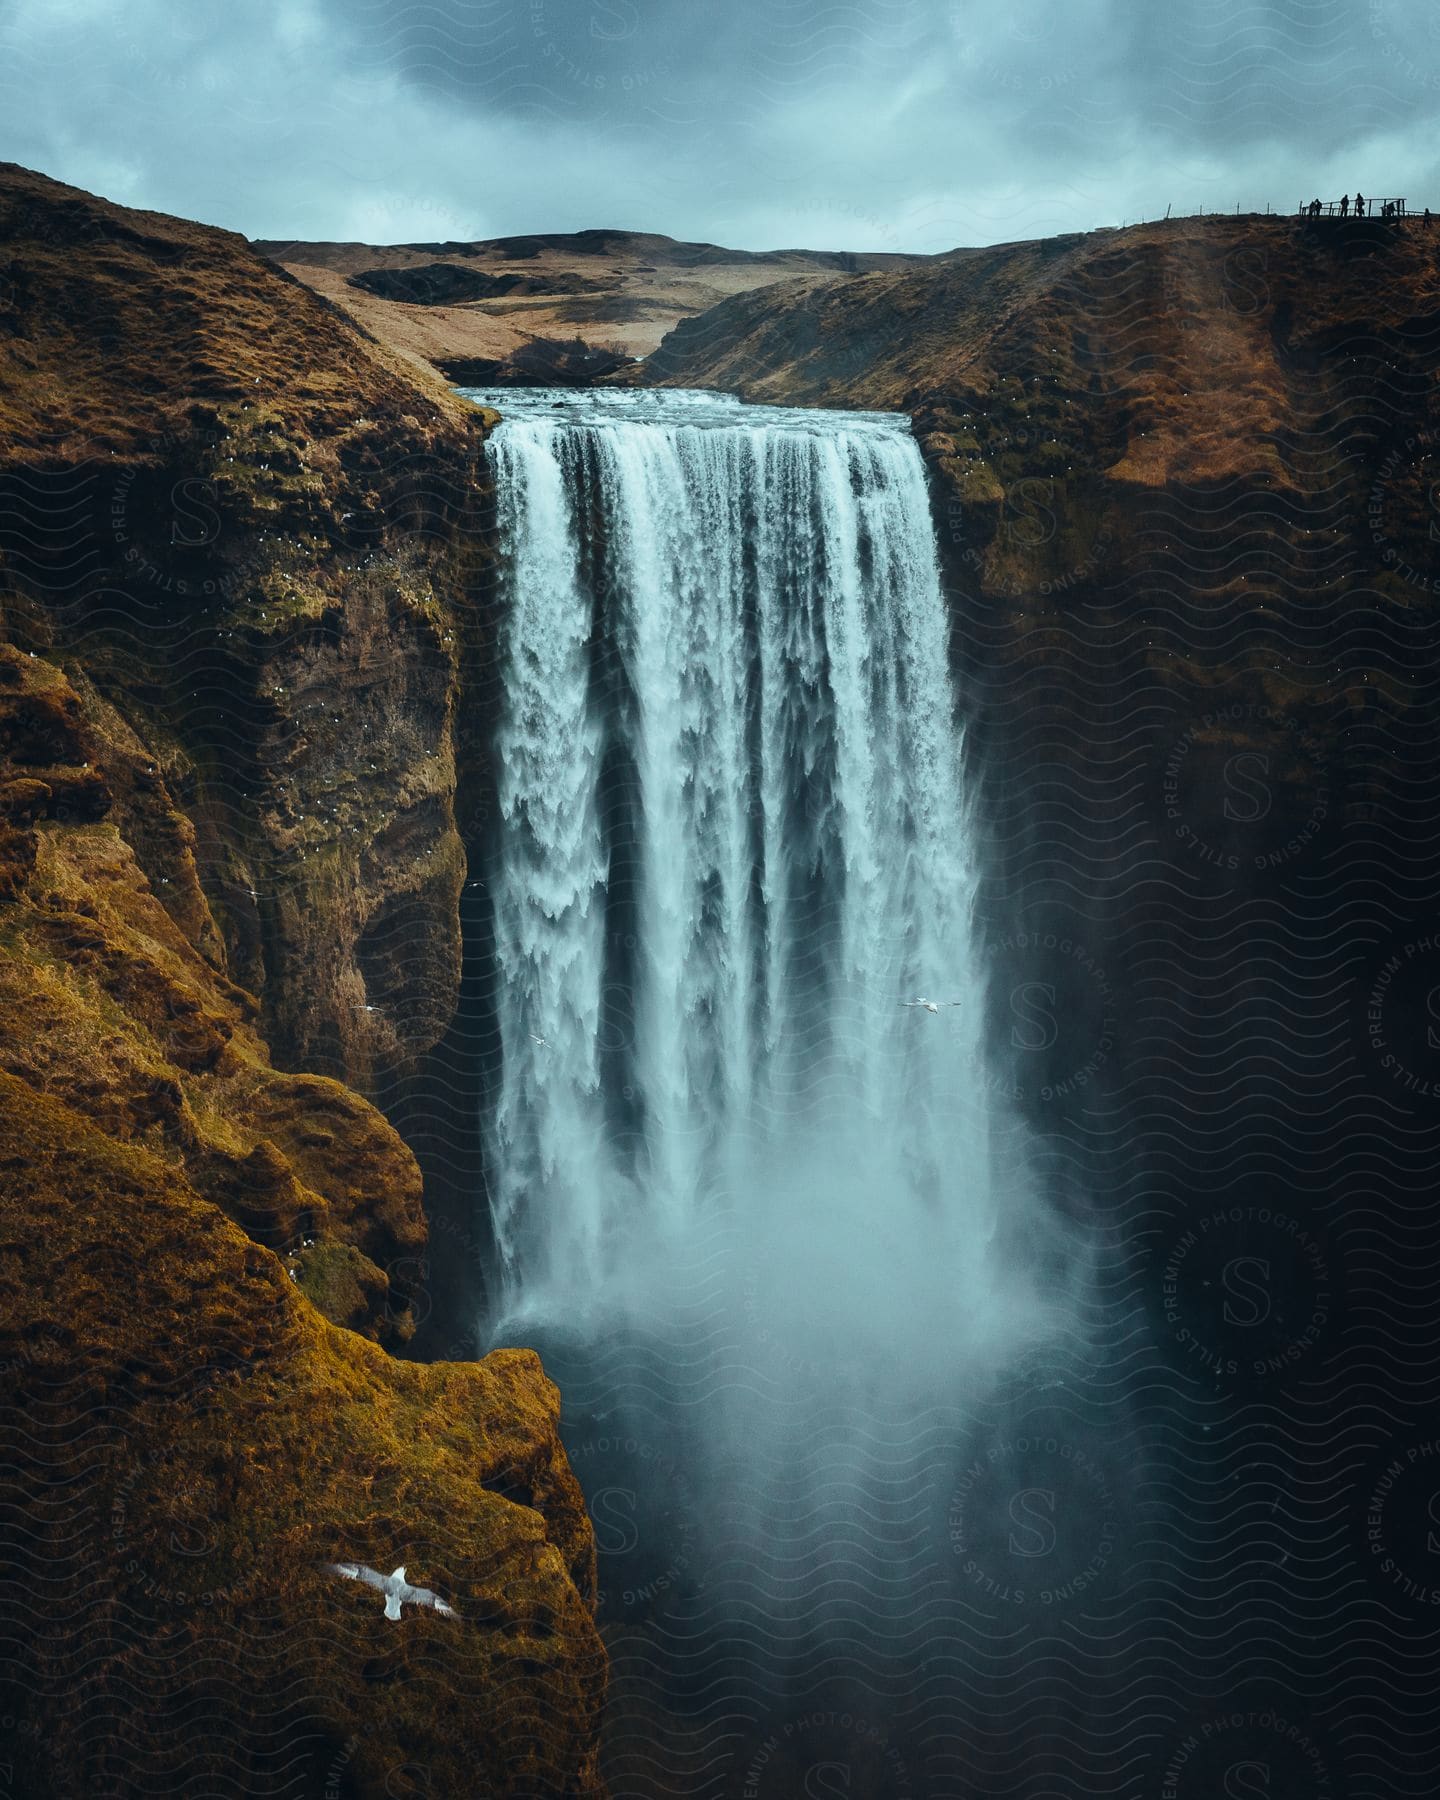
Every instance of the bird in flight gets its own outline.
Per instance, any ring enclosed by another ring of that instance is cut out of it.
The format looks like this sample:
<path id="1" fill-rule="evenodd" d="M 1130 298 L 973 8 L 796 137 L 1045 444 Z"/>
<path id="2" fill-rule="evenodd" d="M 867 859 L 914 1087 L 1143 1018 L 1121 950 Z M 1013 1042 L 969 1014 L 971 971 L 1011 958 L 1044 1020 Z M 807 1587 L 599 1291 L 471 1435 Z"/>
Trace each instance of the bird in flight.
<path id="1" fill-rule="evenodd" d="M 400 1620 L 402 1604 L 427 1606 L 446 1616 L 456 1617 L 454 1610 L 430 1589 L 412 1586 L 406 1581 L 406 1565 L 400 1565 L 388 1577 L 367 1565 L 348 1563 L 331 1563 L 323 1566 L 330 1572 L 346 1578 L 358 1580 L 379 1590 L 385 1595 L 385 1618 Z"/>
<path id="2" fill-rule="evenodd" d="M 543 1036 L 539 1036 L 533 1033 L 528 1033 L 532 1041 L 543 1047 L 549 1047 L 548 1042 Z"/>
<path id="3" fill-rule="evenodd" d="M 923 997 L 911 1001 L 898 1003 L 904 1008 L 923 1008 L 928 1012 L 937 1016 L 942 1005 L 953 1006 L 960 1006 L 964 1002 L 958 1001 L 939 1003 Z"/>

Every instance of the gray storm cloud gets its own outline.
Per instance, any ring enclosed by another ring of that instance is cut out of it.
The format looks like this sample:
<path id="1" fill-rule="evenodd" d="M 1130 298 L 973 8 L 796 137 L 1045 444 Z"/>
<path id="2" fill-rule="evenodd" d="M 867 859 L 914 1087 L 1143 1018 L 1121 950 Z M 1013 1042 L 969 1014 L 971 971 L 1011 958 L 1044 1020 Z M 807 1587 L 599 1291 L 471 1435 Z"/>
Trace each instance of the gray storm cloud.
<path id="1" fill-rule="evenodd" d="M 1440 91 L 1440 15 L 1420 0 L 1181 0 L 1160 6 L 1102 0 L 733 0 L 245 0 L 235 6 L 203 0 L 11 0 L 0 8 L 0 154 L 125 203 L 193 216 L 255 235 L 404 241 L 615 225 L 741 245 L 933 250 L 1117 223 L 1174 210 L 1295 207 L 1304 197 L 1352 189 L 1437 200 L 1435 110 Z"/>

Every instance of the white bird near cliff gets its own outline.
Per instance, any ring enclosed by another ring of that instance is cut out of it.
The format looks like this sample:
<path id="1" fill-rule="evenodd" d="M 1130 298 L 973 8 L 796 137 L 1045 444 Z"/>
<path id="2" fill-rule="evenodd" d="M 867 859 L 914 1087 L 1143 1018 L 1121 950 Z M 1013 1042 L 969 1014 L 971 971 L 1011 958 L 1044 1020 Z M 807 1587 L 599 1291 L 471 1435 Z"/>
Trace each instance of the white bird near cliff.
<path id="1" fill-rule="evenodd" d="M 399 1565 L 389 1577 L 366 1565 L 332 1563 L 323 1565 L 328 1571 L 345 1578 L 354 1579 L 376 1588 L 385 1595 L 384 1617 L 399 1621 L 403 1603 L 431 1607 L 444 1616 L 456 1617 L 454 1610 L 430 1589 L 412 1586 L 406 1581 L 406 1565 Z"/>
<path id="2" fill-rule="evenodd" d="M 958 1001 L 939 1003 L 923 997 L 911 1001 L 898 1003 L 904 1008 L 922 1008 L 933 1015 L 937 1015 L 942 1005 L 956 1007 L 961 1006 L 964 1002 Z"/>
<path id="3" fill-rule="evenodd" d="M 529 1037 L 538 1045 L 549 1048 L 548 1040 L 533 1033 L 528 1033 Z"/>

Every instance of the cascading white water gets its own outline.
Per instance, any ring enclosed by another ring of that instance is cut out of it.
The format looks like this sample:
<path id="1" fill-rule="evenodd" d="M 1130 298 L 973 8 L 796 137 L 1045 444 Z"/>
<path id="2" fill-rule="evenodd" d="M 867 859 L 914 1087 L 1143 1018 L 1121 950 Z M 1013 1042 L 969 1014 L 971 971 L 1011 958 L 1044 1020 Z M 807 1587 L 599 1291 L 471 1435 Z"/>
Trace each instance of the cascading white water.
<path id="1" fill-rule="evenodd" d="M 492 875 L 500 1070 L 488 1120 L 488 1167 L 509 1319 L 573 1322 L 612 1312 L 661 1321 L 701 1295 L 742 1335 L 810 1370 L 860 1356 L 897 1366 L 1027 1337 L 1041 1319 L 1014 1170 L 1004 1165 L 980 1048 L 984 986 L 971 930 L 977 872 L 947 655 L 947 627 L 922 462 L 903 416 L 750 407 L 714 394 L 510 391 L 484 397 L 505 415 L 490 439 L 507 584 L 503 706 L 497 737 L 501 840 Z M 943 1003 L 938 1014 L 902 1004 L 922 996 Z"/>

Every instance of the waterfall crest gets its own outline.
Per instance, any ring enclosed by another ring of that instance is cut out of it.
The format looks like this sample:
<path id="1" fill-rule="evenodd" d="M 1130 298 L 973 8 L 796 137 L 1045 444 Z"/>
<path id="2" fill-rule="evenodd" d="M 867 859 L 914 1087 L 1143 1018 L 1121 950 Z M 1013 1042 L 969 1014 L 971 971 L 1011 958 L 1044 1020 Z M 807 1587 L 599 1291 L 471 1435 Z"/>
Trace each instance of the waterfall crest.
<path id="1" fill-rule="evenodd" d="M 947 625 L 922 460 L 903 416 L 750 407 L 714 394 L 511 390 L 486 398 L 505 414 L 491 438 L 506 586 L 503 712 L 497 727 L 500 846 L 492 875 L 500 1063 L 487 1119 L 487 1159 L 507 1318 L 574 1321 L 613 1309 L 655 1321 L 699 1303 L 802 1368 L 860 1356 L 893 1361 L 1028 1335 L 1042 1316 L 1012 1153 L 1002 1145 L 980 1040 L 985 995 L 972 927 L 978 868 L 947 654 Z"/>

